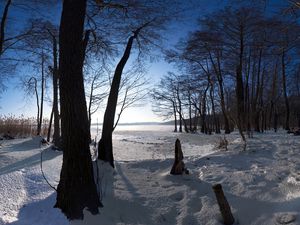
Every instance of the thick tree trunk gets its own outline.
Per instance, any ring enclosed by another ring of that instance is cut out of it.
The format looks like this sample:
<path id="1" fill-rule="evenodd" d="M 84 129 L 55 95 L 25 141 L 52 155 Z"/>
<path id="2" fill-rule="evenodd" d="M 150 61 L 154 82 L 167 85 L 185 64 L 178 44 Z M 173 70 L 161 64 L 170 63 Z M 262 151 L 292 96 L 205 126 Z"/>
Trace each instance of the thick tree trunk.
<path id="1" fill-rule="evenodd" d="M 93 169 L 89 145 L 89 134 L 87 112 L 83 79 L 83 65 L 85 53 L 84 41 L 82 40 L 85 14 L 86 8 L 86 0 L 64 0 L 60 26 L 59 42 L 60 44 L 60 55 L 59 60 L 60 80 L 61 125 L 62 137 L 63 161 L 59 184 L 57 190 L 57 200 L 55 206 L 61 209 L 68 219 L 83 219 L 83 209 L 87 209 L 93 214 L 99 213 L 99 209 L 102 205 L 99 199 L 93 173 Z"/>
<path id="2" fill-rule="evenodd" d="M 101 139 L 98 144 L 98 158 L 105 161 L 108 161 L 113 168 L 114 166 L 113 148 L 112 143 L 112 135 L 114 124 L 115 113 L 118 99 L 119 88 L 123 71 L 124 68 L 129 58 L 133 42 L 133 41 L 137 36 L 138 33 L 134 33 L 134 35 L 129 38 L 127 44 L 126 48 L 123 55 L 116 68 L 113 79 L 108 99 L 107 105 L 104 116 L 102 134 Z"/>

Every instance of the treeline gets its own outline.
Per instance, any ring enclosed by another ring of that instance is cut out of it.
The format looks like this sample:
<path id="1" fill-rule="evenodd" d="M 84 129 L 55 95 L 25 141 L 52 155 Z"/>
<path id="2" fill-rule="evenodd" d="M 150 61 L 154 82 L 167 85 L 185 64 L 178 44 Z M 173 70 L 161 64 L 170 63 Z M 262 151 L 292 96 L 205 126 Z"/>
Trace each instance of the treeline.
<path id="1" fill-rule="evenodd" d="M 181 132 L 183 128 L 187 132 L 195 131 L 199 124 L 201 127 L 201 132 L 208 133 L 212 131 L 219 133 L 222 128 L 229 134 L 235 127 L 242 131 L 253 131 L 262 132 L 273 128 L 276 132 L 279 127 L 289 130 L 296 127 L 300 127 L 300 90 L 299 37 L 300 27 L 296 19 L 296 15 L 283 13 L 272 16 L 263 8 L 255 5 L 226 8 L 203 17 L 198 22 L 198 28 L 177 44 L 175 48 L 166 52 L 166 59 L 176 67 L 179 72 L 166 74 L 152 91 L 153 103 L 153 111 L 167 119 L 175 119 L 175 132 L 178 124 Z"/>

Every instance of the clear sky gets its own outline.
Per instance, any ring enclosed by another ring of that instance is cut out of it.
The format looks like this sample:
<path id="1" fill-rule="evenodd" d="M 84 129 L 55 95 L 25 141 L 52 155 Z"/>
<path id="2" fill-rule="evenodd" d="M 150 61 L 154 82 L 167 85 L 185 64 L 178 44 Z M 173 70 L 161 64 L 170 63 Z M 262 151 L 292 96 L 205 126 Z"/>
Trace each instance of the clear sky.
<path id="1" fill-rule="evenodd" d="M 170 47 L 178 42 L 179 38 L 184 38 L 187 34 L 197 28 L 197 18 L 198 18 L 210 12 L 224 7 L 229 2 L 225 0 L 198 0 L 199 8 L 189 12 L 183 20 L 179 22 L 174 22 L 167 30 L 164 38 L 166 39 L 164 47 Z M 23 114 L 25 116 L 36 116 L 37 109 L 36 107 L 34 98 L 29 99 L 24 98 L 24 93 L 18 85 L 20 78 L 18 77 L 27 72 L 19 68 L 18 74 L 15 78 L 11 79 L 7 82 L 7 90 L 1 95 L 0 104 L 0 114 L 5 115 L 12 114 L 18 116 Z M 159 122 L 163 120 L 157 116 L 152 112 L 150 100 L 147 100 L 145 105 L 141 107 L 128 108 L 122 115 L 120 122 L 122 123 L 143 122 Z M 149 69 L 147 75 L 150 79 L 152 84 L 159 82 L 160 77 L 170 71 L 175 69 L 164 61 L 162 56 L 157 62 L 149 64 Z M 27 16 L 22 11 L 12 8 L 10 15 L 9 25 L 18 28 L 26 20 L 23 18 Z M 55 18 L 58 22 L 60 14 L 60 6 L 58 5 L 54 11 L 46 12 L 46 16 Z M 93 117 L 93 122 L 97 121 L 102 122 L 103 113 L 106 108 L 101 108 Z M 46 101 L 45 118 L 50 116 L 51 103 Z M 277 4 L 286 3 L 285 0 L 277 1 L 279 0 L 268 1 L 268 4 Z M 5 1 L 1 0 L 0 7 L 0 12 L 2 16 L 2 13 Z M 36 15 L 40 17 L 42 15 Z"/>

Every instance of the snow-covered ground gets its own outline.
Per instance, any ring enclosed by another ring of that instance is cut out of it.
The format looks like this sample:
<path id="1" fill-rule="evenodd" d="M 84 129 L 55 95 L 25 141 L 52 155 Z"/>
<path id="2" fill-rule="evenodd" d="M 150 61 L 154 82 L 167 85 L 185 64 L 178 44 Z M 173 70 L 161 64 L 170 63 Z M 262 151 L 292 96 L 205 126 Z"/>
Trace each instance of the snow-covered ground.
<path id="1" fill-rule="evenodd" d="M 239 136 L 235 133 L 225 136 L 229 142 L 228 151 L 222 151 L 216 148 L 222 135 L 185 134 L 171 133 L 171 127 L 166 126 L 153 129 L 127 130 L 123 129 L 117 130 L 114 136 L 114 147 L 116 163 L 116 168 L 112 176 L 102 177 L 103 207 L 99 216 L 91 216 L 87 212 L 84 221 L 72 221 L 72 225 L 95 225 L 101 224 L 105 225 L 126 224 L 136 225 L 140 224 L 149 225 L 155 224 L 174 225 L 221 225 L 222 221 L 214 194 L 211 188 L 213 184 L 221 183 L 225 194 L 230 205 L 237 224 L 252 225 L 300 224 L 300 137 L 287 134 L 283 131 L 277 133 L 269 132 L 262 134 L 255 134 L 253 139 L 249 139 L 247 150 L 243 152 Z M 55 201 L 55 192 L 46 183 L 42 176 L 40 168 L 40 152 L 48 146 L 40 146 L 38 138 L 1 141 L 0 152 L 0 224 L 27 225 L 65 225 L 69 223 L 59 211 L 53 208 Z M 43 154 L 43 170 L 50 183 L 57 186 L 62 158 L 61 153 L 46 149 Z M 173 163 L 174 145 L 176 138 L 180 139 L 185 157 L 184 161 L 190 172 L 190 175 L 174 176 L 168 175 Z"/>

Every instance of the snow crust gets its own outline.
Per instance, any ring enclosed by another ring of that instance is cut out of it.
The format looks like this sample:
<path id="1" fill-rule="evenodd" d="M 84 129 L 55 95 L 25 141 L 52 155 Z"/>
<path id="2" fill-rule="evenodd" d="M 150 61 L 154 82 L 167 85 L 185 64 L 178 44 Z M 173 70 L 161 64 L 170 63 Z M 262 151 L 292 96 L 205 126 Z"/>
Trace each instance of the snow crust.
<path id="1" fill-rule="evenodd" d="M 116 167 L 113 171 L 107 164 L 100 161 L 95 164 L 95 173 L 99 168 L 100 186 L 104 208 L 100 208 L 100 215 L 93 216 L 87 211 L 83 221 L 67 221 L 58 209 L 52 208 L 55 202 L 56 194 L 45 182 L 40 172 L 40 152 L 44 149 L 43 158 L 43 168 L 46 176 L 50 183 L 56 186 L 58 182 L 62 158 L 62 154 L 39 144 L 39 138 L 32 138 L 4 141 L 0 142 L 0 224 L 27 225 L 83 225 L 99 225 L 119 225 L 123 224 L 134 225 L 142 224 L 149 225 L 155 224 L 176 225 L 221 225 L 223 221 L 211 186 L 217 183 L 221 183 L 226 197 L 230 205 L 237 224 L 252 225 L 300 224 L 300 137 L 287 134 L 283 131 L 277 133 L 269 132 L 262 134 L 254 134 L 254 138 L 248 140 L 247 151 L 242 151 L 243 147 L 237 132 L 226 136 L 229 143 L 227 152 L 216 148 L 222 135 L 185 134 L 173 133 L 164 129 L 158 130 L 143 130 L 120 130 L 115 133 L 113 142 L 115 151 Z M 174 144 L 177 137 L 181 140 L 184 157 L 184 161 L 190 172 L 190 175 L 174 176 L 168 174 L 173 164 Z"/>

